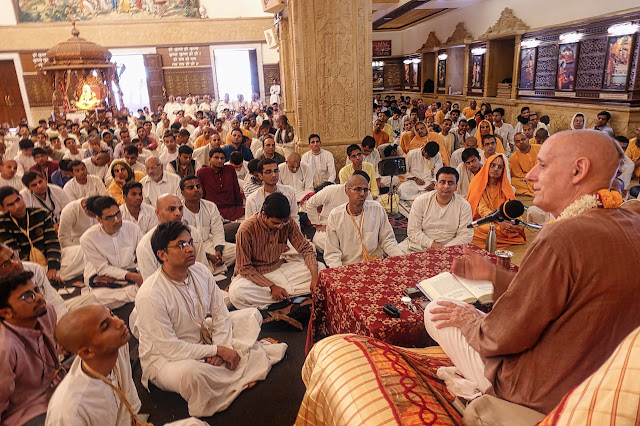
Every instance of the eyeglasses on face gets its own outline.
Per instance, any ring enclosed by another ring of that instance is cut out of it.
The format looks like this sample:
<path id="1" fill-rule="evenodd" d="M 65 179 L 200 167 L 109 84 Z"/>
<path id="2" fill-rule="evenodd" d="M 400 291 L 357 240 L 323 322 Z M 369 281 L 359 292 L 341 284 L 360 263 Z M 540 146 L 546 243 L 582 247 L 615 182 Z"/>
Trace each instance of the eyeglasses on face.
<path id="1" fill-rule="evenodd" d="M 112 215 L 107 216 L 103 218 L 104 221 L 109 222 L 113 222 L 121 218 L 122 214 L 121 211 L 118 211 Z"/>
<path id="2" fill-rule="evenodd" d="M 167 246 L 167 248 L 177 248 L 183 251 L 188 246 L 194 247 L 194 243 L 193 239 L 188 240 L 190 241 L 185 241 L 177 243 L 175 246 Z"/>
<path id="3" fill-rule="evenodd" d="M 33 291 L 30 290 L 24 293 L 19 299 L 26 303 L 30 304 L 34 303 L 36 299 L 36 294 L 40 294 L 40 289 L 36 286 Z"/>
<path id="4" fill-rule="evenodd" d="M 11 256 L 7 258 L 4 259 L 0 265 L 0 270 L 3 270 L 8 266 L 13 263 L 18 261 L 19 260 L 19 256 L 17 252 L 15 250 L 11 250 Z"/>
<path id="5" fill-rule="evenodd" d="M 361 193 L 368 194 L 370 190 L 370 188 L 366 187 L 347 187 L 348 189 L 353 191 L 357 193 Z"/>

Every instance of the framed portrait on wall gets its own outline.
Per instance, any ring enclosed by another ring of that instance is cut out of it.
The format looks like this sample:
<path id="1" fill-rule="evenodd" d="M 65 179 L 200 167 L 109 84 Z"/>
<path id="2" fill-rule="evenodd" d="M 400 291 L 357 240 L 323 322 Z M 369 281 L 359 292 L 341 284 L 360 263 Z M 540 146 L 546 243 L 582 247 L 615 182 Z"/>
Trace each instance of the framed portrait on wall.
<path id="1" fill-rule="evenodd" d="M 411 84 L 411 88 L 415 90 L 420 90 L 420 72 L 419 74 L 420 67 L 420 63 L 412 63 L 411 65 L 413 70 L 412 75 Z"/>
<path id="2" fill-rule="evenodd" d="M 484 59 L 484 55 L 472 55 L 471 64 L 471 87 L 479 89 L 483 87 L 484 79 L 484 65 L 483 67 Z"/>
<path id="3" fill-rule="evenodd" d="M 446 59 L 439 59 L 438 62 L 438 67 L 437 86 L 440 88 L 445 88 L 446 80 Z"/>
<path id="4" fill-rule="evenodd" d="M 521 50 L 520 73 L 519 89 L 533 89 L 535 73 L 536 48 L 527 48 Z"/>
<path id="5" fill-rule="evenodd" d="M 559 44 L 559 53 L 557 75 L 556 86 L 556 90 L 569 91 L 573 91 L 575 87 L 576 64 L 578 59 L 578 43 Z"/>
<path id="6" fill-rule="evenodd" d="M 383 89 L 384 86 L 383 81 L 383 66 L 381 65 L 374 65 L 372 68 L 373 89 Z"/>
<path id="7" fill-rule="evenodd" d="M 608 38 L 607 47 L 607 53 L 605 59 L 605 68 L 603 86 L 603 90 L 626 90 L 631 54 L 633 46 L 633 35 L 624 35 L 622 36 L 614 36 Z"/>

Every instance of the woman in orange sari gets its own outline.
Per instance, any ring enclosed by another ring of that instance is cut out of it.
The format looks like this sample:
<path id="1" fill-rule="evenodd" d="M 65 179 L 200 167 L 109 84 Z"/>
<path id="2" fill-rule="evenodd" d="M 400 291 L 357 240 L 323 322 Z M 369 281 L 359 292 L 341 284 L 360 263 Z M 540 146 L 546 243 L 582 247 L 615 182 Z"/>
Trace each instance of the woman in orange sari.
<path id="1" fill-rule="evenodd" d="M 501 155 L 497 154 L 489 157 L 482 168 L 470 183 L 467 199 L 471 206 L 473 220 L 479 219 L 498 209 L 502 203 L 516 198 L 511 185 L 505 173 L 505 163 Z M 496 222 L 497 248 L 503 248 L 512 245 L 525 244 L 526 238 L 523 225 L 515 225 L 510 222 Z M 484 248 L 490 224 L 486 224 L 474 229 L 473 243 L 478 246 Z"/>
<path id="2" fill-rule="evenodd" d="M 488 120 L 483 120 L 478 124 L 475 136 L 479 144 L 482 140 L 482 136 L 489 134 L 494 135 L 493 128 L 492 124 Z M 505 150 L 503 145 L 504 143 L 498 134 L 494 136 L 500 141 L 497 145 L 496 152 L 504 154 Z"/>

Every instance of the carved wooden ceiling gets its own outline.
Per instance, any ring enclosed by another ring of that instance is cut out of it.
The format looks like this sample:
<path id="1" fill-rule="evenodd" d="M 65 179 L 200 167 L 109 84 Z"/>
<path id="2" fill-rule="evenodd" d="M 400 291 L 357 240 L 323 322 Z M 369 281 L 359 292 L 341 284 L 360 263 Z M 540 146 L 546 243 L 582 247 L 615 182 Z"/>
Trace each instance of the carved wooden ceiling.
<path id="1" fill-rule="evenodd" d="M 460 8 L 476 5 L 483 0 L 372 0 L 372 18 L 374 31 L 387 31 L 402 30 L 426 21 L 447 12 Z"/>

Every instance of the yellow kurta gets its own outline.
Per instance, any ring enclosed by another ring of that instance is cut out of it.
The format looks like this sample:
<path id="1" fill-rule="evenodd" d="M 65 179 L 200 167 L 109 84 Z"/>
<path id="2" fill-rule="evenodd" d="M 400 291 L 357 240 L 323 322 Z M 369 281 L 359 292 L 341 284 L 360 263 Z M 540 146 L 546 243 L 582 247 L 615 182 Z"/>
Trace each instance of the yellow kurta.
<path id="1" fill-rule="evenodd" d="M 444 139 L 440 134 L 433 132 L 429 132 L 426 137 L 415 136 L 409 143 L 406 150 L 401 144 L 401 147 L 405 155 L 411 150 L 424 147 L 428 142 L 434 142 L 438 143 L 440 149 L 439 150 L 444 166 L 448 166 L 450 162 L 450 157 L 448 153 L 446 143 Z"/>
<path id="2" fill-rule="evenodd" d="M 205 139 L 204 135 L 200 135 L 195 141 L 193 149 L 196 149 L 205 146 L 209 143 L 211 139 L 207 140 Z"/>
<path id="3" fill-rule="evenodd" d="M 250 131 L 243 128 L 240 128 L 241 132 L 242 130 L 243 135 L 251 139 L 252 137 Z M 223 145 L 230 145 L 231 143 L 231 132 L 229 132 L 226 137 L 226 143 Z"/>
<path id="4" fill-rule="evenodd" d="M 519 150 L 516 150 L 512 155 L 509 161 L 509 165 L 511 173 L 511 183 L 516 189 L 516 195 L 534 196 L 532 184 L 525 179 L 526 175 L 537 163 L 537 155 L 542 145 L 531 145 L 530 151 L 526 154 Z"/>
<path id="5" fill-rule="evenodd" d="M 462 111 L 462 115 L 463 115 L 467 118 L 465 119 L 470 119 L 474 118 L 475 114 L 479 111 L 480 108 L 472 109 L 469 107 L 465 107 Z"/>
<path id="6" fill-rule="evenodd" d="M 110 197 L 111 197 L 117 202 L 119 206 L 124 204 L 124 198 L 123 194 L 122 187 L 117 184 L 115 180 L 113 180 L 110 185 L 108 189 L 108 193 Z M 140 182 L 140 180 L 146 176 L 143 172 L 134 171 L 135 178 L 135 182 Z"/>
<path id="7" fill-rule="evenodd" d="M 434 120 L 435 124 L 442 125 L 442 123 L 444 120 L 446 115 L 445 114 L 443 111 L 439 110 L 435 115 Z"/>
<path id="8" fill-rule="evenodd" d="M 637 138 L 634 138 L 629 141 L 629 144 L 625 152 L 625 155 L 635 162 L 640 158 L 640 147 L 637 146 L 638 142 Z M 633 172 L 634 177 L 640 177 L 640 165 L 635 167 L 634 174 Z"/>
<path id="9" fill-rule="evenodd" d="M 477 212 L 473 219 L 476 220 L 483 217 L 496 210 L 508 199 L 502 193 L 499 186 L 492 186 L 487 185 L 483 194 L 478 204 Z M 496 223 L 497 248 L 503 248 L 512 245 L 519 245 L 525 243 L 525 237 L 524 230 L 520 233 L 507 232 L 503 230 Z M 486 224 L 474 229 L 473 244 L 484 249 L 486 240 L 490 228 L 490 224 Z"/>

